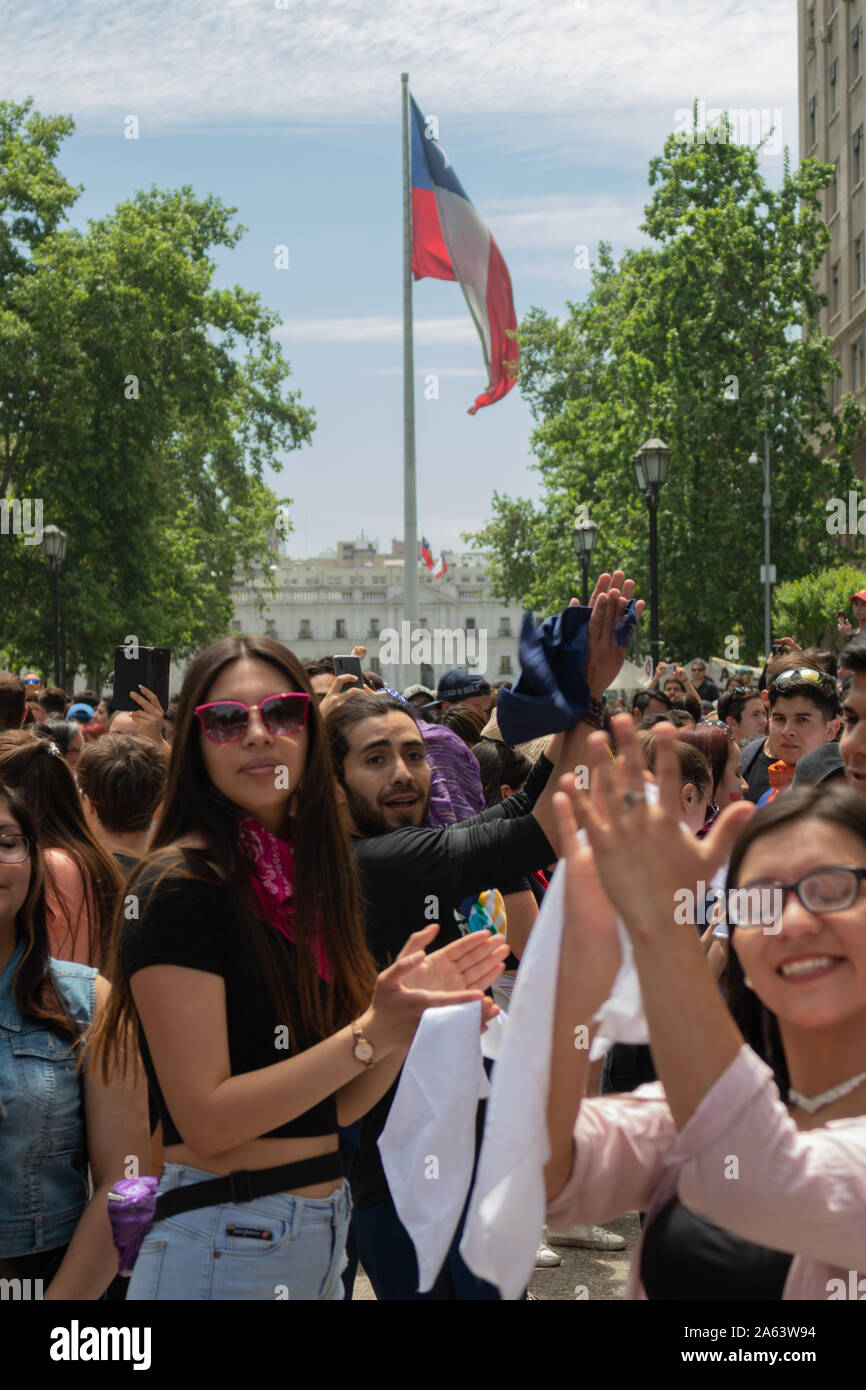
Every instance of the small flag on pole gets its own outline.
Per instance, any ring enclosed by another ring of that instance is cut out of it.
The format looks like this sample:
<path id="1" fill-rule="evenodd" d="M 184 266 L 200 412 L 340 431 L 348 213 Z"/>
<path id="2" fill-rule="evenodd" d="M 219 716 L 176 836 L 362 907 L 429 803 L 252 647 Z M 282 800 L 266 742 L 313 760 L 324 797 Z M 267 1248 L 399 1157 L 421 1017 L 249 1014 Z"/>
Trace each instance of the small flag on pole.
<path id="1" fill-rule="evenodd" d="M 517 340 L 507 337 L 507 331 L 517 329 L 510 276 L 499 248 L 462 187 L 444 150 L 433 136 L 415 100 L 411 99 L 412 262 L 415 279 L 426 277 L 459 281 L 480 337 L 489 380 L 487 390 L 477 397 L 468 414 L 503 398 L 515 384 L 519 352 Z"/>
<path id="2" fill-rule="evenodd" d="M 431 549 L 426 537 L 422 537 L 421 548 L 422 558 L 427 568 L 432 570 L 434 562 Z"/>
<path id="3" fill-rule="evenodd" d="M 440 555 L 440 557 L 433 568 L 433 578 L 439 578 L 443 577 L 447 572 L 448 567 L 444 559 L 444 555 Z"/>

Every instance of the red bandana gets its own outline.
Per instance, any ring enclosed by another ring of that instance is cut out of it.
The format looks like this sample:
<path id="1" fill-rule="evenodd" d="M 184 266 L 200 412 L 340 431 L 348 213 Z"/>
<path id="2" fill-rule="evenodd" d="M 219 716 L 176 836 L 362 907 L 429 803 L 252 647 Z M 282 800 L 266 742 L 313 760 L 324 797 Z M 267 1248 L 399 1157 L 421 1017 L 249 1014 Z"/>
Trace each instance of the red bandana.
<path id="1" fill-rule="evenodd" d="M 253 866 L 251 885 L 253 897 L 266 918 L 291 943 L 295 942 L 293 897 L 294 893 L 294 859 L 290 842 L 273 834 L 251 816 L 240 821 L 239 832 L 239 848 Z M 322 979 L 331 984 L 332 978 L 321 932 L 316 932 L 312 945 L 318 971 Z"/>

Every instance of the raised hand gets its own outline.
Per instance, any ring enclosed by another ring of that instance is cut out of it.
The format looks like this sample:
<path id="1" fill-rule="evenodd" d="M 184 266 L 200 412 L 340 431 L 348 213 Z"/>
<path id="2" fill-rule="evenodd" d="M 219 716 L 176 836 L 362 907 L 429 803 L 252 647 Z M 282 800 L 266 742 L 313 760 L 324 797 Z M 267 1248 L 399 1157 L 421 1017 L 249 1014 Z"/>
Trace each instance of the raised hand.
<path id="1" fill-rule="evenodd" d="M 589 640 L 586 673 L 586 679 L 593 697 L 599 699 L 615 679 L 622 667 L 627 649 L 614 641 L 613 630 L 625 613 L 628 601 L 634 595 L 635 581 L 625 578 L 624 572 L 618 570 L 612 574 L 604 573 L 599 577 L 590 600 L 592 614 L 589 624 Z M 638 618 L 642 615 L 646 606 L 644 600 L 637 600 L 636 607 Z"/>
<path id="2" fill-rule="evenodd" d="M 650 805 L 644 798 L 645 772 L 632 720 L 618 715 L 612 723 L 621 754 L 614 762 L 609 758 L 607 736 L 595 732 L 588 741 L 592 790 L 590 795 L 571 786 L 566 789 L 581 825 L 586 829 L 602 886 L 633 936 L 678 929 L 673 921 L 679 891 L 695 892 L 699 880 L 708 881 L 728 856 L 739 831 L 755 809 L 744 801 L 726 808 L 702 841 L 681 826 L 679 763 L 673 747 L 678 730 L 662 723 L 656 729 L 656 777 L 660 800 Z"/>
<path id="3" fill-rule="evenodd" d="M 130 691 L 130 697 L 141 707 L 132 713 L 132 717 L 141 736 L 168 750 L 169 746 L 163 737 L 162 730 L 164 711 L 155 693 L 140 684 L 141 695 L 135 691 Z"/>
<path id="4" fill-rule="evenodd" d="M 445 978 L 451 978 L 453 988 L 418 988 L 405 984 L 425 962 L 424 948 L 432 941 L 439 929 L 438 924 L 432 923 L 429 927 L 411 935 L 396 960 L 378 976 L 371 1006 L 364 1018 L 364 1030 L 378 1055 L 386 1055 L 396 1049 L 406 1050 L 410 1045 L 422 1013 L 427 1009 L 482 1000 L 482 1022 L 486 1023 L 498 1013 L 497 1006 L 485 998 L 482 987 L 466 987 L 457 981 L 463 970 L 482 978 L 486 972 L 482 964 L 484 952 L 473 966 L 467 965 L 459 953 L 456 966 L 452 955 L 433 964 L 426 978 L 432 983 Z"/>

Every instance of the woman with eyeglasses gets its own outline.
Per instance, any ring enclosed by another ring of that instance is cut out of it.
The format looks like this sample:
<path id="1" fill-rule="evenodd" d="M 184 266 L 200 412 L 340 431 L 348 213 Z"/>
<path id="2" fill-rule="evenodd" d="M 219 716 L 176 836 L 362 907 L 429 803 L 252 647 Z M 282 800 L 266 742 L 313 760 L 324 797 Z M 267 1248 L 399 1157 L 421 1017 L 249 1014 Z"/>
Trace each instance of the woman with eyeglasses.
<path id="1" fill-rule="evenodd" d="M 91 1067 L 78 1068 L 82 1034 L 106 1003 L 109 987 L 93 968 L 51 958 L 46 922 L 45 867 L 35 825 L 22 794 L 0 783 L 0 1175 L 0 1279 L 21 1280 L 33 1299 L 99 1299 L 111 1282 L 117 1264 L 105 1205 L 111 1184 L 130 1173 L 130 1158 L 135 1155 L 141 1174 L 149 1171 L 150 1155 L 145 1086 L 134 1070 L 106 1086 Z"/>
<path id="2" fill-rule="evenodd" d="M 92 1040 L 109 1075 L 122 1059 L 119 1041 L 126 1020 L 138 1020 L 142 1055 L 163 1125 L 166 1162 L 152 1232 L 144 1239 L 127 1294 L 133 1300 L 339 1299 L 351 1200 L 338 1154 L 338 1126 L 350 1126 L 394 1083 L 424 1007 L 482 999 L 484 1019 L 497 1012 L 481 991 L 499 975 L 504 951 L 491 937 L 467 937 L 425 957 L 437 925 L 411 936 L 393 964 L 377 976 L 364 936 L 357 873 L 338 814 L 328 739 L 309 682 L 296 656 L 270 637 L 231 636 L 210 646 L 191 664 L 180 693 L 162 820 L 149 852 L 127 884 L 122 932 L 109 974 L 117 986 L 112 1011 Z"/>
<path id="3" fill-rule="evenodd" d="M 552 1155 L 547 1168 L 548 1221 L 601 1221 L 636 1207 L 648 1213 L 627 1283 L 630 1298 L 766 1301 L 857 1297 L 866 1263 L 866 812 L 862 797 L 847 788 L 790 792 L 756 815 L 745 802 L 725 809 L 704 841 L 680 827 L 677 762 L 668 730 L 657 734 L 658 804 L 644 800 L 642 764 L 633 729 L 620 720 L 615 728 L 622 756 L 611 765 L 602 735 L 591 737 L 592 796 L 564 786 L 556 804 L 566 865 L 566 919 L 559 974 L 548 1118 Z M 614 916 L 621 915 L 632 942 L 659 1082 L 624 1100 L 613 1096 L 579 1102 L 587 1061 L 566 1036 L 578 1018 L 589 1021 L 609 992 L 620 959 Z M 732 928 L 730 1009 L 711 980 L 696 934 L 676 921 L 672 906 L 686 890 L 695 894 L 729 855 L 728 910 Z M 575 810 L 589 839 L 585 846 L 575 837 Z"/>

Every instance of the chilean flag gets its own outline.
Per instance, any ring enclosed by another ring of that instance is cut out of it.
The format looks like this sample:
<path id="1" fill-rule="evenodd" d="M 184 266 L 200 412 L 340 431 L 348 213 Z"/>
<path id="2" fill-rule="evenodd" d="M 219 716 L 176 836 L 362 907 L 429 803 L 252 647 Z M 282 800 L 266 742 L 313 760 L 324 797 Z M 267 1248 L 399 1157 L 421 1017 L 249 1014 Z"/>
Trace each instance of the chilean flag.
<path id="1" fill-rule="evenodd" d="M 439 578 L 443 577 L 447 572 L 448 568 L 443 555 L 440 555 L 440 557 L 433 569 L 433 578 Z"/>
<path id="2" fill-rule="evenodd" d="M 428 569 L 433 569 L 433 558 L 429 543 L 425 537 L 422 537 L 421 548 L 422 559 Z"/>
<path id="3" fill-rule="evenodd" d="M 470 414 L 502 398 L 515 384 L 519 351 L 517 341 L 505 335 L 517 327 L 509 272 L 494 239 L 467 196 L 439 142 L 425 136 L 426 122 L 415 100 L 411 99 L 412 254 L 415 279 L 426 277 L 459 281 L 480 337 L 489 379 L 488 387 L 469 410 Z"/>

